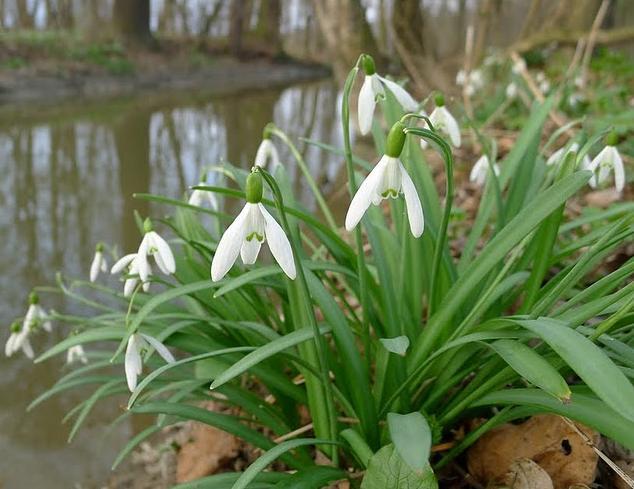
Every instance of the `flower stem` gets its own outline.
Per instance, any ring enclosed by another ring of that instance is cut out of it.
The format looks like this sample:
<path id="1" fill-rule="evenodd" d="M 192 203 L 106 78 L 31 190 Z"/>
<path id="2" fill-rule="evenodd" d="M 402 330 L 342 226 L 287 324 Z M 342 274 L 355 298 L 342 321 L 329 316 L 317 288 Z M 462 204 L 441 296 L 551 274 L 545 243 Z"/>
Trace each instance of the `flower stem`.
<path id="1" fill-rule="evenodd" d="M 323 390 L 327 412 L 326 416 L 329 436 L 333 441 L 337 439 L 337 419 L 334 404 L 333 390 L 329 376 L 329 369 L 326 351 L 327 346 L 319 330 L 311 305 L 308 301 L 310 295 L 299 253 L 295 245 L 294 240 L 290 240 L 297 271 L 297 288 L 302 297 L 305 311 L 302 315 L 302 320 L 306 320 L 312 328 L 314 333 L 314 340 L 317 356 L 319 379 L 322 385 L 317 387 Z M 260 172 L 267 184 L 271 189 L 284 231 L 291 236 L 291 230 L 284 209 L 283 196 L 274 178 L 263 168 L 257 167 L 256 171 Z M 338 450 L 330 445 L 327 450 L 333 461 L 334 465 L 338 466 Z M 321 414 L 316 410 L 310 410 L 317 426 L 317 418 Z M 309 382 L 307 377 L 307 390 Z"/>
<path id="2" fill-rule="evenodd" d="M 406 128 L 404 132 L 413 134 L 436 143 L 440 148 L 444 161 L 446 173 L 446 187 L 445 204 L 440 226 L 436 239 L 432 267 L 429 290 L 428 319 L 432 316 L 436 305 L 436 289 L 442 256 L 447 242 L 447 231 L 453 202 L 454 190 L 453 165 L 453 157 L 451 149 L 444 139 L 439 136 L 433 131 L 433 127 L 427 119 L 432 130 L 420 128 Z"/>

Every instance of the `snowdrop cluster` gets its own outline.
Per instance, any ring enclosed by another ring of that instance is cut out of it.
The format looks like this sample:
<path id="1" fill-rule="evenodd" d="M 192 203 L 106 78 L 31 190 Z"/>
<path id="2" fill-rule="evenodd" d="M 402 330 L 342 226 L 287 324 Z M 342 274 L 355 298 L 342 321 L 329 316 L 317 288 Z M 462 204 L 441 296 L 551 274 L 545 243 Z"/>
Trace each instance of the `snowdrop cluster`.
<path id="1" fill-rule="evenodd" d="M 174 273 L 176 268 L 173 254 L 168 244 L 159 234 L 154 231 L 150 220 L 146 219 L 144 226 L 145 234 L 141 242 L 137 253 L 133 253 L 126 255 L 116 262 L 111 270 L 112 275 L 127 270 L 127 277 L 124 284 L 124 297 L 130 297 L 140 282 L 144 291 L 147 292 L 150 286 L 149 277 L 152 272 L 148 257 L 152 256 L 156 264 L 161 272 L 166 275 L 170 275 Z"/>

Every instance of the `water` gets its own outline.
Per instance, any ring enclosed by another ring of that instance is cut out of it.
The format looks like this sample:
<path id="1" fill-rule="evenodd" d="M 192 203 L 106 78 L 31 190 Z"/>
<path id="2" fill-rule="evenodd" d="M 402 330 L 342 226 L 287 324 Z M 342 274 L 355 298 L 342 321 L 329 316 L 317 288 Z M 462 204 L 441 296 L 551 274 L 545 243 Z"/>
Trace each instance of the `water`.
<path id="1" fill-rule="evenodd" d="M 98 102 L 83 101 L 39 107 L 0 108 L 0 189 L 1 271 L 0 325 L 6 326 L 25 312 L 27 295 L 33 287 L 52 283 L 58 270 L 68 277 L 86 277 L 96 242 L 114 243 L 125 253 L 136 248 L 140 238 L 132 216 L 135 209 L 145 216 L 159 212 L 152 204 L 131 198 L 133 192 L 150 192 L 180 199 L 189 185 L 197 184 L 201 168 L 225 159 L 249 169 L 265 124 L 272 120 L 295 139 L 302 137 L 340 144 L 340 131 L 337 113 L 338 94 L 332 82 L 324 81 L 280 89 L 245 92 L 220 97 L 202 92 L 183 94 L 146 94 L 131 98 Z M 10 359 L 0 356 L 0 488 L 100 488 L 119 449 L 146 420 L 130 418 L 108 430 L 109 423 L 123 412 L 123 397 L 98 403 L 73 443 L 66 444 L 71 424 L 61 425 L 62 416 L 92 393 L 95 387 L 69 391 L 42 404 L 30 413 L 25 413 L 26 405 L 68 371 L 62 357 L 35 366 L 20 353 Z M 298 141 L 316 179 L 329 194 L 342 185 L 340 160 Z M 67 336 L 68 327 L 57 323 L 52 335 L 38 335 L 33 344 L 37 354 Z M 43 306 L 60 311 L 74 311 L 62 296 L 42 294 Z M 287 167 L 306 206 L 313 205 L 293 164 Z M 4 345 L 9 329 L 1 329 L 0 339 Z M 289 152 L 282 149 L 282 158 L 290 161 Z"/>

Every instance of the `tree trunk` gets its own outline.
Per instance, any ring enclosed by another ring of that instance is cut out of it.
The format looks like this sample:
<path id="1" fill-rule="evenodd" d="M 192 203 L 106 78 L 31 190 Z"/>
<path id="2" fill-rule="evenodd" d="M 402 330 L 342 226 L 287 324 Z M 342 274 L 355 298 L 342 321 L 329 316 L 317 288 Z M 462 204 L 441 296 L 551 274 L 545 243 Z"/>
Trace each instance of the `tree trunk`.
<path id="1" fill-rule="evenodd" d="M 313 0 L 313 5 L 321 32 L 323 37 L 337 78 L 343 78 L 361 53 L 367 53 L 373 56 L 377 64 L 381 64 L 382 58 L 375 39 L 365 16 L 365 11 L 360 0 Z"/>
<path id="2" fill-rule="evenodd" d="M 150 18 L 150 0 L 115 0 L 113 14 L 113 24 L 116 36 L 125 43 L 134 44 L 148 44 L 152 39 L 149 22 Z"/>
<path id="3" fill-rule="evenodd" d="M 238 57 L 242 55 L 242 46 L 245 15 L 245 0 L 232 0 L 230 8 L 229 45 L 229 50 L 232 55 Z"/>
<path id="4" fill-rule="evenodd" d="M 280 34 L 281 22 L 281 9 L 280 0 L 268 0 L 261 2 L 256 30 L 256 34 L 258 38 L 271 52 L 275 56 L 279 55 L 283 52 L 282 42 Z"/>
<path id="5" fill-rule="evenodd" d="M 450 81 L 437 62 L 424 42 L 423 35 L 425 25 L 419 2 L 408 1 L 406 2 L 395 2 L 392 16 L 394 39 L 396 50 L 413 82 L 421 93 L 426 93 L 432 88 L 436 88 L 450 86 Z"/>

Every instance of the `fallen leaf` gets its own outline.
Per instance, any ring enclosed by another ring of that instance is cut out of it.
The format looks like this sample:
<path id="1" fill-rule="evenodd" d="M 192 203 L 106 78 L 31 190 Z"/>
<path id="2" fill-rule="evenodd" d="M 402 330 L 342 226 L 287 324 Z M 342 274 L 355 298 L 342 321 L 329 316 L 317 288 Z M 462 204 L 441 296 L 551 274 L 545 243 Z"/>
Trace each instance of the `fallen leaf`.
<path id="1" fill-rule="evenodd" d="M 511 489 L 553 489 L 553 483 L 548 473 L 536 463 L 530 459 L 526 458 L 520 458 L 513 462 L 504 478 L 504 483 Z"/>
<path id="2" fill-rule="evenodd" d="M 519 425 L 507 424 L 492 430 L 483 436 L 467 453 L 469 472 L 479 481 L 486 484 L 502 480 L 514 461 L 523 458 L 531 459 L 538 464 L 549 474 L 555 489 L 566 489 L 575 484 L 590 484 L 594 481 L 598 458 L 594 451 L 579 434 L 560 417 L 553 415 L 538 415 Z M 599 434 L 588 428 L 577 424 L 579 429 L 595 443 L 599 441 Z"/>

